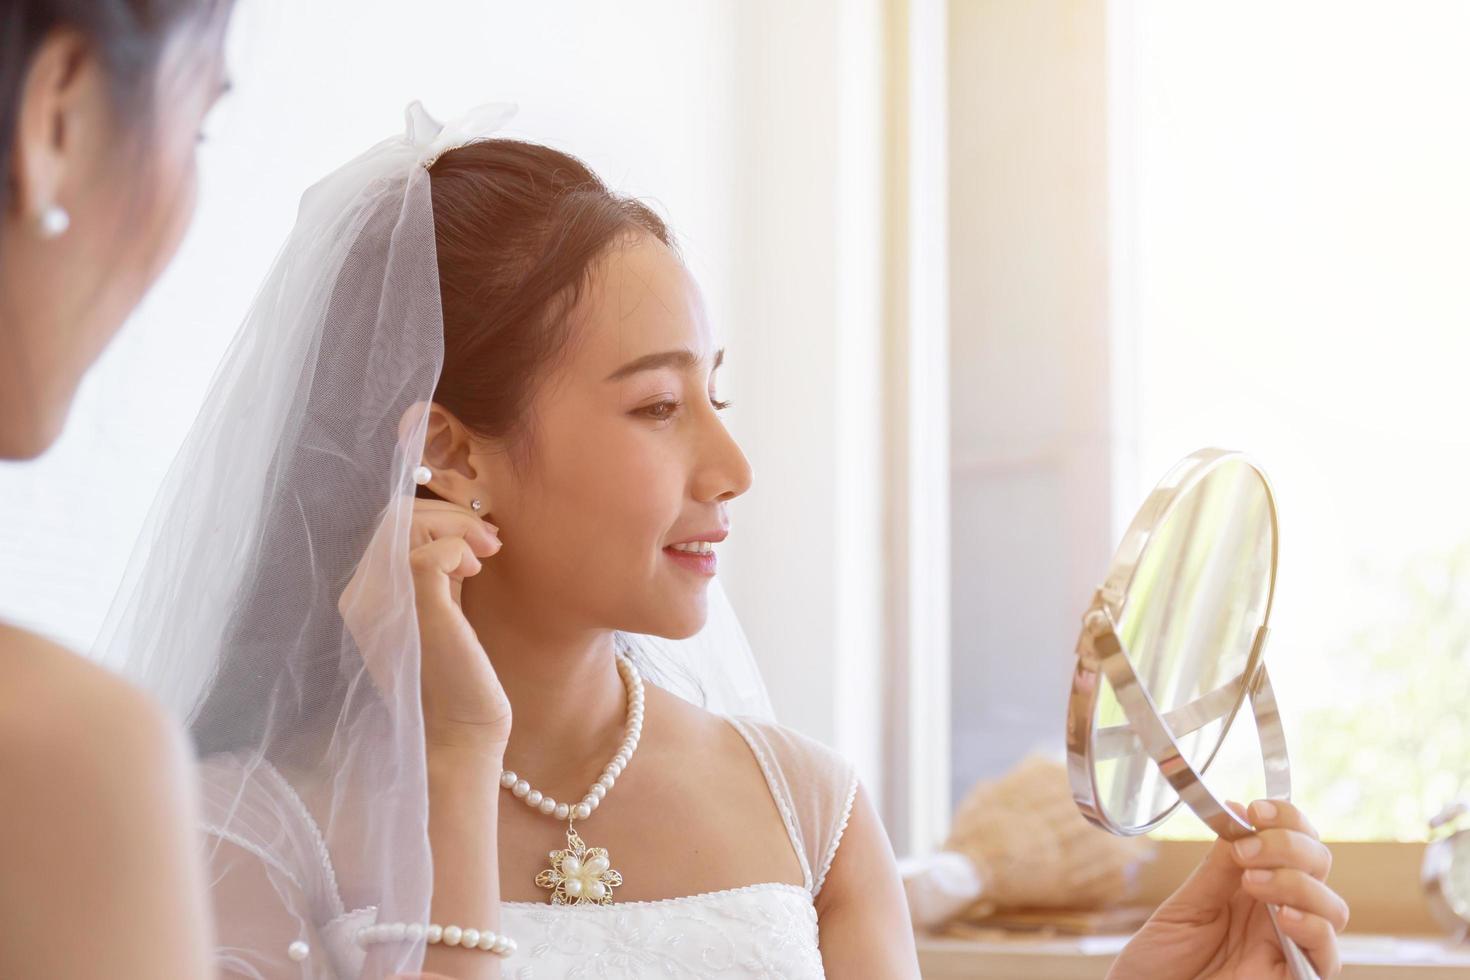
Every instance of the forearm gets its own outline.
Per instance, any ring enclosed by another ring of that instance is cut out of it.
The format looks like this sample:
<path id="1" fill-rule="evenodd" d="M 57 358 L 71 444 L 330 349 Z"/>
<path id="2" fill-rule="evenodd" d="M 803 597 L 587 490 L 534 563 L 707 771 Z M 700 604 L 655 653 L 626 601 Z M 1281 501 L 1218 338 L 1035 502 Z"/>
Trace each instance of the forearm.
<path id="1" fill-rule="evenodd" d="M 434 923 L 500 931 L 500 895 L 498 865 L 498 825 L 499 781 L 504 745 L 431 748 L 428 753 L 429 831 L 434 877 L 431 918 Z M 438 944 L 427 947 L 423 970 L 442 973 L 460 980 L 498 980 L 502 957 L 493 953 Z"/>

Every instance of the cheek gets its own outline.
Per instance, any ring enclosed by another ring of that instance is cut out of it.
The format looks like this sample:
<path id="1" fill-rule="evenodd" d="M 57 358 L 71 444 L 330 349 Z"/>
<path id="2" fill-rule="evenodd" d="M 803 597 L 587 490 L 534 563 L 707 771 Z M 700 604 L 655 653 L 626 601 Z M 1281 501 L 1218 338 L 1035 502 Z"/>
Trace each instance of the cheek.
<path id="1" fill-rule="evenodd" d="M 547 537 L 568 544 L 575 542 L 584 565 L 608 566 L 623 574 L 633 573 L 640 561 L 650 567 L 679 514 L 682 486 L 644 434 L 629 431 L 632 427 L 613 425 L 582 427 L 574 437 L 558 441 L 557 450 L 545 455 L 537 489 L 528 495 L 526 502 L 536 510 L 535 522 Z"/>
<path id="2" fill-rule="evenodd" d="M 128 186 L 128 193 L 117 196 L 100 207 L 104 217 L 90 245 L 93 252 L 104 259 L 100 266 L 112 270 L 102 284 L 106 300 L 95 307 L 97 336 L 93 338 L 100 350 L 118 324 L 129 316 L 174 257 L 191 222 L 197 199 L 197 175 L 192 142 L 182 146 L 182 137 L 171 137 L 172 145 L 157 146 L 139 165 L 143 168 Z"/>
<path id="3" fill-rule="evenodd" d="M 148 265 L 142 270 L 143 286 L 145 290 L 164 270 L 175 255 L 192 221 L 196 209 L 198 194 L 198 173 L 194 143 L 189 142 L 169 148 L 162 154 L 149 189 L 148 200 L 153 203 L 147 221 L 149 232 Z"/>

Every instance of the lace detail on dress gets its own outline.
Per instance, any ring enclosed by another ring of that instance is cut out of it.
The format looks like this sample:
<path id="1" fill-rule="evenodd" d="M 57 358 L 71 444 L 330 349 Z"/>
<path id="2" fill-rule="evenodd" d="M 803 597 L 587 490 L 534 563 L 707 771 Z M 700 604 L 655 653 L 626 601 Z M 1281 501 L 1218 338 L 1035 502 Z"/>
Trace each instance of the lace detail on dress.
<path id="1" fill-rule="evenodd" d="M 800 862 L 803 876 L 803 887 L 815 895 L 813 871 L 795 821 L 791 800 L 781 780 L 777 779 L 765 752 L 758 739 L 753 736 L 747 725 L 738 719 L 730 718 L 729 722 L 741 736 L 756 758 L 782 819 L 789 838 Z"/>
<path id="2" fill-rule="evenodd" d="M 200 827 L 203 833 L 229 842 L 245 850 L 269 867 L 281 874 L 297 889 L 304 891 L 304 886 L 301 880 L 292 870 L 276 859 L 262 847 L 240 835 L 216 825 L 205 823 Z"/>
<path id="3" fill-rule="evenodd" d="M 814 896 L 819 893 L 834 860 L 838 846 L 849 822 L 859 785 L 858 779 L 854 774 L 842 810 L 842 816 L 839 824 L 821 863 L 821 868 L 812 891 Z"/>
<path id="4" fill-rule="evenodd" d="M 848 823 L 859 783 L 855 768 L 834 750 L 808 737 L 772 722 L 749 718 L 728 719 L 752 746 L 794 842 L 804 870 L 804 879 L 814 899 L 820 892 Z"/>
<path id="5" fill-rule="evenodd" d="M 287 801 L 289 806 L 310 832 L 310 839 L 316 853 L 325 878 L 325 893 L 333 903 L 333 911 L 337 917 L 348 914 L 343 902 L 328 849 L 316 821 L 311 817 L 303 800 L 274 766 L 263 762 L 261 772 L 273 783 L 278 794 Z"/>
<path id="6" fill-rule="evenodd" d="M 767 978 L 771 980 L 816 980 L 824 976 L 818 945 L 817 915 L 809 893 L 796 885 L 773 883 L 658 901 L 571 908 L 507 902 L 502 914 L 502 931 L 515 937 L 520 948 L 504 965 L 503 975 L 514 980 L 604 980 L 608 978 Z"/>

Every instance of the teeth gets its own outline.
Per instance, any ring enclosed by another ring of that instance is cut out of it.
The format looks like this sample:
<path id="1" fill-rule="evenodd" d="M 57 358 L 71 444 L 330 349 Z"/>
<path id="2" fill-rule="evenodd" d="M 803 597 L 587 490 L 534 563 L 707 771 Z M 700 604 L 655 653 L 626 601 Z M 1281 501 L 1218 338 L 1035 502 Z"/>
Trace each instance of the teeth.
<path id="1" fill-rule="evenodd" d="M 713 552 L 714 546 L 712 542 L 704 541 L 685 544 L 677 544 L 672 546 L 674 550 L 695 554 L 709 554 Z"/>

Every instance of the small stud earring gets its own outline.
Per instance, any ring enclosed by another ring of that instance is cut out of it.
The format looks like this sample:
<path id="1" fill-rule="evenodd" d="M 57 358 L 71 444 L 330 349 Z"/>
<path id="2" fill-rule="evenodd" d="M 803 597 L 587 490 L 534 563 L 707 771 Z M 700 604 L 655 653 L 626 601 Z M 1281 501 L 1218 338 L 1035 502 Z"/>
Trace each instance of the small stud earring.
<path id="1" fill-rule="evenodd" d="M 432 479 L 432 471 L 426 466 L 420 465 L 414 471 L 414 482 L 418 485 L 423 486 L 428 484 Z"/>
<path id="2" fill-rule="evenodd" d="M 482 509 L 482 503 L 480 499 L 476 498 L 471 500 L 470 506 L 473 511 L 477 512 Z"/>
<path id="3" fill-rule="evenodd" d="M 69 229 L 70 219 L 68 212 L 60 206 L 55 204 L 50 204 L 43 209 L 36 220 L 39 233 L 43 239 L 54 239 L 59 237 Z"/>

